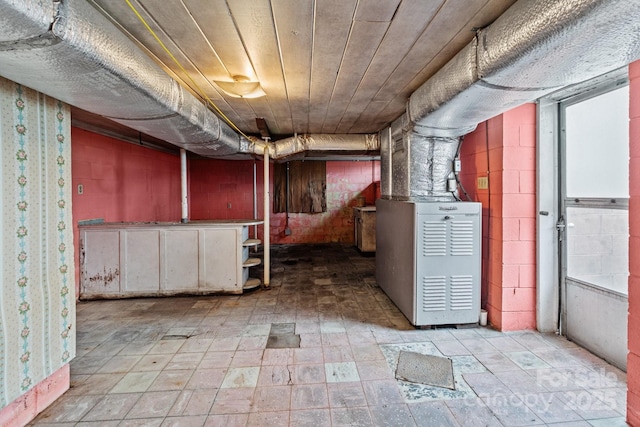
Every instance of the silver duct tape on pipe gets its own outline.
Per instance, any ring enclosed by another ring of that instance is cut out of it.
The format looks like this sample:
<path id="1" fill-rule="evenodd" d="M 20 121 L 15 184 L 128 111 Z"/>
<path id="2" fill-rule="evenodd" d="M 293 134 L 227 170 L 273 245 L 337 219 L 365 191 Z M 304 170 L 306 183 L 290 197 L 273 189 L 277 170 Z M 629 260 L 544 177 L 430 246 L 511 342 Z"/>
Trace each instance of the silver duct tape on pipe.
<path id="1" fill-rule="evenodd" d="M 508 88 L 527 89 L 537 89 L 561 87 L 584 81 L 625 65 L 640 57 L 640 0 L 544 0 L 528 1 L 520 0 L 487 28 L 478 33 L 478 73 L 481 79 L 490 84 Z"/>
<path id="2" fill-rule="evenodd" d="M 380 150 L 380 142 L 377 134 L 320 134 L 316 135 L 298 135 L 275 142 L 270 145 L 270 152 L 273 159 L 279 159 L 303 152 L 337 151 L 360 152 L 366 153 L 371 152 L 376 152 Z"/>
<path id="3" fill-rule="evenodd" d="M 170 77 L 100 13 L 83 0 L 67 0 L 63 2 L 47 2 L 0 0 L 4 26 L 0 26 L 0 72 L 5 77 L 78 107 L 103 116 L 181 147 L 211 157 L 239 153 L 241 139 L 227 124 L 223 122 L 202 103 Z M 59 7 L 52 10 L 51 3 Z M 4 16 L 11 16 L 9 23 Z"/>

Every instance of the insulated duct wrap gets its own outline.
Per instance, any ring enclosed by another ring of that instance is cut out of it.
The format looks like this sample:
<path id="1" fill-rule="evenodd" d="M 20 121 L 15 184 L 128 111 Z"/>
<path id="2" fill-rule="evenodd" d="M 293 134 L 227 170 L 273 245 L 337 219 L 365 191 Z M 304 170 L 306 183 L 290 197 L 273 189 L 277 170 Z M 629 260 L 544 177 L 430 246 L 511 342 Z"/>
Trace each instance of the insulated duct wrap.
<path id="1" fill-rule="evenodd" d="M 320 135 L 298 135 L 288 138 L 280 140 L 271 144 L 270 152 L 274 159 L 280 159 L 304 152 L 343 152 L 360 153 L 377 152 L 381 149 L 378 134 L 322 134 Z"/>
<path id="2" fill-rule="evenodd" d="M 410 184 L 411 180 L 410 171 L 410 163 L 412 159 L 410 155 L 409 144 L 408 138 L 403 133 L 398 137 L 394 137 L 391 146 L 392 169 L 391 174 L 391 198 L 399 200 L 409 200 L 410 196 Z"/>
<path id="3" fill-rule="evenodd" d="M 83 0 L 67 0 L 63 2 L 45 2 L 0 0 L 3 16 L 0 28 L 0 69 L 3 76 L 70 104 L 115 121 L 199 154 L 214 157 L 237 153 L 240 149 L 240 137 L 190 93 L 173 80 L 105 17 Z M 41 40 L 50 40 L 45 45 Z"/>
<path id="4" fill-rule="evenodd" d="M 478 33 L 478 73 L 481 79 L 489 84 L 517 90 L 551 89 L 581 82 L 628 64 L 640 56 L 640 0 L 562 0 L 526 1 L 520 0 L 490 26 Z"/>
<path id="5" fill-rule="evenodd" d="M 447 184 L 448 178 L 453 177 L 453 163 L 460 141 L 459 137 L 429 137 L 413 132 L 401 132 L 392 136 L 391 161 L 392 168 L 391 177 L 391 194 L 384 198 L 398 200 L 408 200 L 421 202 L 442 201 L 455 201 L 458 193 L 448 191 Z M 383 159 L 386 155 L 380 154 Z"/>
<path id="6" fill-rule="evenodd" d="M 458 119 L 457 115 L 444 122 L 438 121 L 425 123 L 421 120 L 452 102 L 459 102 L 463 91 L 478 81 L 476 69 L 476 44 L 475 39 L 464 48 L 431 78 L 413 93 L 409 100 L 407 111 L 411 124 L 417 124 L 421 126 L 430 126 L 434 129 L 428 135 L 448 137 L 453 136 L 458 136 L 474 130 L 476 125 L 464 119 Z M 462 96 L 464 102 L 465 96 Z"/>
<path id="7" fill-rule="evenodd" d="M 558 88 L 584 81 L 626 65 L 640 57 L 640 0 L 520 0 L 487 28 L 479 31 L 475 39 L 411 95 L 407 108 L 410 124 L 405 129 L 427 136 L 461 136 L 473 130 L 479 123 L 524 103 L 533 101 Z"/>
<path id="8" fill-rule="evenodd" d="M 13 48 L 18 48 L 21 40 L 29 40 L 31 45 L 37 44 L 39 39 L 41 45 L 51 44 L 54 37 L 39 37 L 48 30 L 55 15 L 58 7 L 53 1 L 49 1 L 43 4 L 41 0 L 2 0 L 0 6 L 7 3 L 11 8 L 4 8 L 0 16 L 0 50 L 4 50 L 8 48 L 13 44 Z M 22 25 L 15 25 L 17 21 Z"/>
<path id="9" fill-rule="evenodd" d="M 457 200 L 453 193 L 447 190 L 447 180 L 453 174 L 452 166 L 459 142 L 459 138 L 426 137 L 412 132 L 410 139 L 411 154 L 409 195 L 411 200 L 418 201 L 452 201 Z"/>
<path id="10" fill-rule="evenodd" d="M 379 133 L 380 147 L 380 182 L 381 198 L 389 198 L 392 194 L 392 160 L 390 147 L 392 143 L 391 131 L 391 127 L 387 127 Z"/>

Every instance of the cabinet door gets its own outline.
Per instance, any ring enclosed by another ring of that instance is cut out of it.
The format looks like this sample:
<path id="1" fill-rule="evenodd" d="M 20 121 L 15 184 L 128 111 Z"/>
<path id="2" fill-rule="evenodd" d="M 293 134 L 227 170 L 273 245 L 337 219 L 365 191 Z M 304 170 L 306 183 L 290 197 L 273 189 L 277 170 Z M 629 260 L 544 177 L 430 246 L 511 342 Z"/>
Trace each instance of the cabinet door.
<path id="1" fill-rule="evenodd" d="M 239 238 L 236 229 L 204 229 L 201 250 L 200 254 L 201 258 L 201 278 L 200 287 L 203 290 L 224 291 L 234 291 L 241 290 L 240 278 L 238 273 L 242 261 L 239 259 L 241 251 L 238 245 Z"/>
<path id="2" fill-rule="evenodd" d="M 81 279 L 80 298 L 87 297 L 98 297 L 103 296 L 116 295 L 120 293 L 120 255 L 119 232 L 116 230 L 112 231 L 83 231 L 81 235 Z"/>
<path id="3" fill-rule="evenodd" d="M 184 291 L 198 291 L 199 269 L 199 256 L 198 252 L 199 244 L 199 234 L 197 229 L 168 229 L 161 234 L 161 291 L 168 293 Z"/>
<path id="4" fill-rule="evenodd" d="M 160 246 L 160 230 L 122 230 L 123 260 L 123 290 L 130 294 L 141 294 L 145 295 L 158 293 L 160 288 L 160 258 L 159 254 Z"/>

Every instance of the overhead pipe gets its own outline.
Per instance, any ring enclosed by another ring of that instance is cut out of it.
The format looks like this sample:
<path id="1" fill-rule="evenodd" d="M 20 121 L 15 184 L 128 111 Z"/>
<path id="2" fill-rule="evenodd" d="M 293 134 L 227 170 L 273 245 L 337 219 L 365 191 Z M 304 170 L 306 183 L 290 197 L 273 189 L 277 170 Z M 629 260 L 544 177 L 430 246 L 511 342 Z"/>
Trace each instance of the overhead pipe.
<path id="1" fill-rule="evenodd" d="M 263 288 L 270 288 L 270 207 L 269 174 L 269 147 L 265 144 L 263 151 L 263 163 L 264 169 L 263 174 L 264 178 L 264 221 L 263 225 L 264 229 L 263 243 L 264 253 L 263 257 L 264 269 Z M 265 138 L 266 143 L 268 138 Z"/>
<path id="2" fill-rule="evenodd" d="M 287 158 L 303 153 L 310 153 L 327 152 L 334 153 L 338 152 L 352 154 L 360 154 L 375 153 L 379 152 L 380 144 L 378 134 L 313 134 L 297 135 L 272 142 L 264 142 L 252 137 L 250 144 L 245 144 L 241 146 L 242 152 L 253 154 L 261 154 L 265 146 L 269 147 L 270 154 L 271 158 L 279 160 Z"/>
<path id="3" fill-rule="evenodd" d="M 257 190 L 257 164 L 255 158 L 253 161 L 253 218 L 256 219 L 258 218 L 258 213 Z M 258 238 L 257 229 L 257 225 L 253 225 L 253 238 L 256 239 Z M 254 245 L 254 251 L 257 251 L 257 247 Z"/>
<path id="4" fill-rule="evenodd" d="M 247 142 L 188 91 L 182 87 L 103 15 L 84 0 L 46 1 L 20 0 L 0 0 L 0 75 L 72 105 L 107 118 L 206 157 L 227 156 L 241 152 L 240 145 Z"/>
<path id="5" fill-rule="evenodd" d="M 187 183 L 188 179 L 187 172 L 187 161 L 186 150 L 181 148 L 180 150 L 181 180 L 181 222 L 186 224 L 189 220 L 188 215 L 188 196 Z"/>
<path id="6" fill-rule="evenodd" d="M 450 167 L 431 168 L 423 166 L 433 164 L 452 165 L 456 152 L 443 147 L 425 156 L 409 156 L 409 152 L 423 149 L 409 146 L 413 144 L 449 142 L 451 138 L 458 138 L 474 130 L 477 124 L 517 106 L 533 101 L 557 89 L 588 80 L 626 65 L 640 57 L 640 0 L 520 0 L 486 28 L 479 30 L 473 40 L 410 96 L 405 114 L 392 123 L 388 131 L 396 135 L 392 138 L 383 132 L 389 151 L 382 152 L 382 165 L 392 165 L 391 183 L 383 183 L 383 196 L 390 198 L 416 198 L 447 196 Z M 432 189 L 424 193 L 423 182 L 428 182 Z M 399 141 L 406 151 L 396 150 Z M 448 197 L 453 199 L 457 196 L 452 193 Z"/>
<path id="7" fill-rule="evenodd" d="M 406 112 L 407 131 L 413 131 L 425 136 L 443 137 L 460 136 L 472 131 L 479 123 L 524 103 L 533 101 L 559 88 L 585 81 L 626 65 L 640 57 L 640 0 L 519 0 L 488 27 L 478 31 L 475 38 L 451 60 L 410 96 Z"/>

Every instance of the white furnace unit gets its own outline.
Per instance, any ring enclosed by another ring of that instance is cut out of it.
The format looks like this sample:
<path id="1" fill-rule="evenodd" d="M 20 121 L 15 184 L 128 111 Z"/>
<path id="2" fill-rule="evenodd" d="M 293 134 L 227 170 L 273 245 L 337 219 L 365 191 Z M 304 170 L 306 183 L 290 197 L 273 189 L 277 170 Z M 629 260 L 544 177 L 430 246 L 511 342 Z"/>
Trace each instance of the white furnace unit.
<path id="1" fill-rule="evenodd" d="M 414 326 L 451 325 L 478 323 L 480 313 L 481 265 L 481 204 L 473 202 L 415 202 L 378 199 L 377 204 L 377 229 L 376 278 L 378 284 Z"/>

